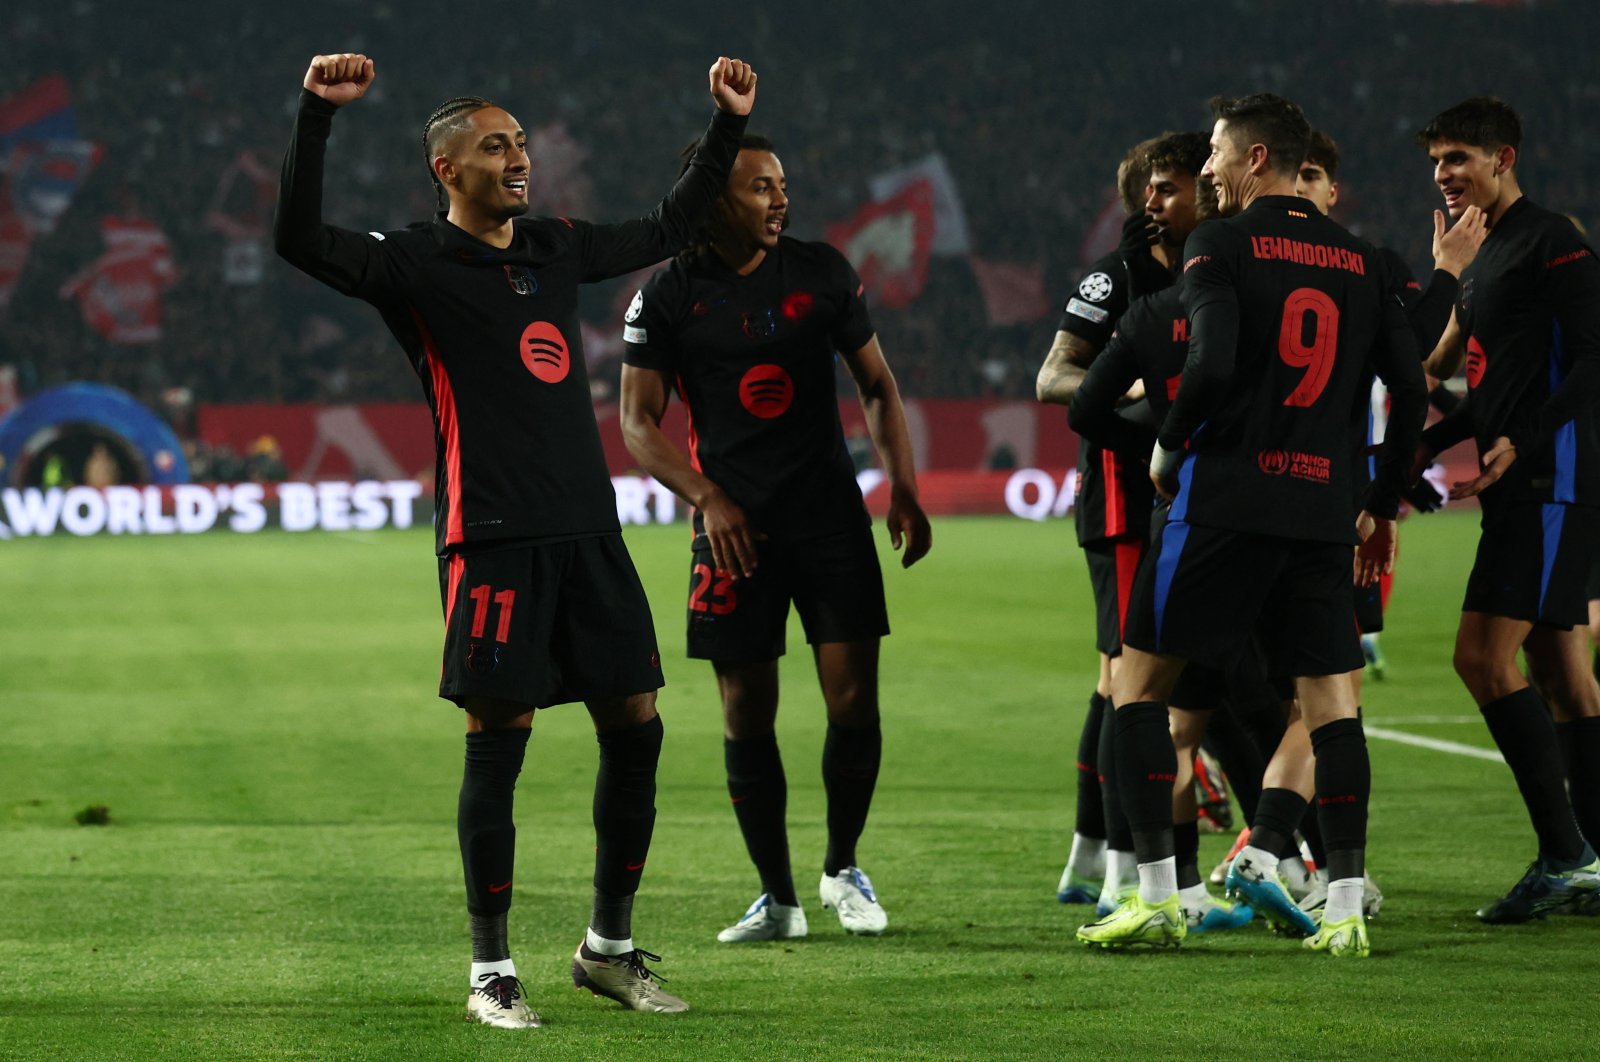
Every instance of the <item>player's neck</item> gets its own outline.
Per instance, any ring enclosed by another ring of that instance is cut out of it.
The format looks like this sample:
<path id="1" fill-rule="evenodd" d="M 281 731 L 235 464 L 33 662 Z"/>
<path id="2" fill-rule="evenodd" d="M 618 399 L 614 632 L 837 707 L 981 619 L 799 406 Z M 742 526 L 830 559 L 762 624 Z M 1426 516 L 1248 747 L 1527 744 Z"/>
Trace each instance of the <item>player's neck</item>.
<path id="1" fill-rule="evenodd" d="M 763 262 L 767 253 L 766 248 L 760 245 L 732 244 L 716 241 L 712 241 L 711 251 L 730 269 L 740 276 L 747 276 L 755 271 Z"/>
<path id="2" fill-rule="evenodd" d="M 1268 196 L 1295 196 L 1295 181 L 1293 176 L 1286 177 L 1270 170 L 1260 175 L 1251 174 L 1245 178 L 1240 197 L 1241 209 L 1248 209 L 1256 199 Z"/>
<path id="3" fill-rule="evenodd" d="M 1523 195 L 1514 173 L 1508 173 L 1501 179 L 1499 195 L 1487 211 L 1486 225 L 1491 229 L 1498 224 L 1505 214 Z"/>
<path id="4" fill-rule="evenodd" d="M 446 219 L 458 228 L 486 244 L 503 249 L 510 246 L 514 235 L 512 219 L 496 219 L 482 214 L 459 202 L 452 202 Z"/>

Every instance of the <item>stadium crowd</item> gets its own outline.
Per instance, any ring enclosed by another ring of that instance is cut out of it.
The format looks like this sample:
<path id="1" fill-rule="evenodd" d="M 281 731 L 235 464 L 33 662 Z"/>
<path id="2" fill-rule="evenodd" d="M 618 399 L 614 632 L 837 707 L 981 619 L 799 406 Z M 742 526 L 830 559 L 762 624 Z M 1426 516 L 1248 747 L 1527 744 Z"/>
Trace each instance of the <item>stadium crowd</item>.
<path id="1" fill-rule="evenodd" d="M 253 282 L 230 283 L 221 264 L 229 241 L 208 219 L 227 170 L 247 151 L 275 178 L 292 115 L 294 74 L 306 55 L 334 40 L 375 55 L 388 76 L 359 118 L 341 126 L 334 148 L 342 178 L 328 189 L 327 215 L 354 227 L 393 228 L 432 209 L 418 142 L 422 119 L 442 97 L 476 91 L 502 101 L 533 131 L 558 123 L 568 138 L 543 188 L 535 171 L 535 210 L 605 219 L 636 215 L 655 201 L 699 119 L 690 76 L 705 54 L 736 49 L 763 62 L 761 131 L 776 140 L 794 189 L 794 235 L 812 239 L 868 202 L 870 177 L 941 151 L 959 186 L 975 253 L 995 261 L 1041 264 L 1050 310 L 1031 323 L 993 327 L 966 259 L 934 257 L 923 294 L 906 310 L 878 309 L 875 319 L 908 396 L 1029 396 L 1067 284 L 1101 250 L 1088 236 L 1110 193 L 1114 161 L 1137 136 L 1207 125 L 1203 100 L 1213 92 L 1271 90 L 1291 95 L 1345 147 L 1337 218 L 1425 266 L 1435 192 L 1411 132 L 1449 99 L 1494 90 L 1520 108 L 1531 134 L 1525 179 L 1535 196 L 1569 210 L 1591 210 L 1600 137 L 1590 120 L 1600 88 L 1584 74 L 1584 3 L 1462 12 L 1368 0 L 1334 8 L 1236 2 L 1223 12 L 1162 1 L 1132 24 L 1116 5 L 1073 7 L 1027 2 L 972 34 L 964 10 L 942 2 L 919 7 L 915 17 L 875 7 L 756 9 L 736 28 L 689 19 L 665 33 L 657 9 L 636 2 L 583 11 L 549 0 L 521 5 L 465 50 L 422 6 L 336 1 L 261 9 L 191 8 L 177 24 L 101 0 L 19 11 L 0 31 L 0 98 L 57 71 L 66 77 L 79 129 L 105 152 L 54 233 L 36 238 L 0 328 L 0 364 L 15 364 L 22 394 L 74 379 L 114 383 L 151 402 L 177 388 L 199 402 L 415 400 L 420 394 L 379 321 L 267 260 Z M 100 253 L 99 220 L 106 216 L 150 218 L 169 238 L 176 279 L 164 293 L 159 340 L 113 343 L 95 332 L 60 288 Z M 621 281 L 586 292 L 580 309 L 599 335 L 615 340 Z M 616 341 L 589 350 L 598 390 L 613 395 L 622 350 Z M 1295 62 L 1279 56 L 1286 37 L 1304 43 Z M 1470 16 L 1474 33 L 1451 32 Z"/>

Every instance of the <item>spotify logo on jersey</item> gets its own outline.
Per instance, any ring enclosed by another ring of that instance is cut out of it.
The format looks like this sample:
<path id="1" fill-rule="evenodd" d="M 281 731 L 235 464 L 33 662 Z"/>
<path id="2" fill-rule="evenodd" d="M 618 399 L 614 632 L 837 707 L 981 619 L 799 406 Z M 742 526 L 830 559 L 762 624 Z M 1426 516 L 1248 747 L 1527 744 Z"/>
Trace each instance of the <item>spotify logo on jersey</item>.
<path id="1" fill-rule="evenodd" d="M 761 364 L 751 368 L 742 377 L 739 389 L 741 402 L 746 410 L 753 415 L 765 419 L 771 419 L 782 415 L 788 410 L 793 400 L 794 386 L 792 379 L 783 367 L 771 364 Z"/>
<path id="2" fill-rule="evenodd" d="M 560 330 L 549 322 L 537 321 L 528 325 L 522 333 L 520 344 L 520 355 L 525 366 L 539 380 L 546 383 L 558 383 L 567 376 L 570 366 L 568 346 Z"/>

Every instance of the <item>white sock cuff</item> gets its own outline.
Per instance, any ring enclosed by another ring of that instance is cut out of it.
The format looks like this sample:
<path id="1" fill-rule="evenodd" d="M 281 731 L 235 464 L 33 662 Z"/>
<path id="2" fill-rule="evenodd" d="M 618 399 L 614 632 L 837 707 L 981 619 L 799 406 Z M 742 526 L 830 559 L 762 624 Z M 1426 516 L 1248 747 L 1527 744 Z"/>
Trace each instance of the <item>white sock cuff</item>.
<path id="1" fill-rule="evenodd" d="M 493 962 L 472 962 L 470 972 L 470 983 L 472 987 L 481 987 L 496 977 L 505 976 L 516 976 L 514 962 L 509 958 Z"/>
<path id="2" fill-rule="evenodd" d="M 621 940 L 611 940 L 600 936 L 590 927 L 586 932 L 586 943 L 590 950 L 602 955 L 611 956 L 620 956 L 634 951 L 635 947 L 631 937 Z"/>
<path id="3" fill-rule="evenodd" d="M 1139 893 L 1141 899 L 1147 903 L 1157 904 L 1165 901 L 1177 892 L 1176 862 L 1173 856 L 1152 862 L 1138 864 L 1140 882 Z"/>

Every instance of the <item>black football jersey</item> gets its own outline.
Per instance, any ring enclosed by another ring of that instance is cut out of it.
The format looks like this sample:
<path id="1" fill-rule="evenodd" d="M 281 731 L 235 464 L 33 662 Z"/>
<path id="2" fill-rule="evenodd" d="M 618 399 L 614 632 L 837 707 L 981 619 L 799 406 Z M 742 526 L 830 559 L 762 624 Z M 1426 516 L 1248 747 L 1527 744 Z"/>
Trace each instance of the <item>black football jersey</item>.
<path id="1" fill-rule="evenodd" d="M 508 540 L 548 541 L 620 531 L 587 377 L 577 312 L 577 285 L 621 275 L 661 260 L 685 245 L 724 187 L 747 119 L 718 111 L 686 174 L 648 217 L 607 226 L 565 218 L 515 219 L 512 244 L 501 250 L 450 224 L 444 214 L 398 231 L 362 233 L 325 224 L 320 220 L 323 161 L 335 106 L 305 91 L 283 168 L 275 227 L 276 250 L 289 262 L 336 290 L 373 303 L 409 358 L 433 414 L 436 448 L 436 547 L 441 554 L 458 545 Z"/>
<path id="2" fill-rule="evenodd" d="M 852 353 L 867 344 L 874 334 L 858 275 L 842 255 L 830 245 L 782 238 L 750 275 L 740 276 L 712 253 L 680 257 L 648 280 L 626 314 L 624 363 L 665 373 L 685 403 L 689 421 L 688 448 L 692 464 L 727 493 L 760 531 L 775 540 L 797 540 L 861 526 L 869 520 L 843 435 L 837 400 L 835 351 Z M 697 510 L 695 530 L 704 530 Z"/>
<path id="3" fill-rule="evenodd" d="M 1515 444 L 1518 457 L 1504 477 L 1481 496 L 1484 505 L 1513 500 L 1600 505 L 1600 261 L 1567 218 L 1522 198 L 1510 206 L 1489 233 L 1473 263 L 1462 274 L 1456 314 L 1466 346 L 1465 364 L 1469 395 L 1465 404 L 1481 454 L 1503 435 Z"/>
<path id="4" fill-rule="evenodd" d="M 1154 494 L 1144 462 L 1084 439 L 1079 446 L 1077 494 L 1074 503 L 1074 521 L 1079 543 L 1085 545 L 1111 538 L 1147 535 Z M 1119 252 L 1112 252 L 1093 262 L 1066 302 L 1057 329 L 1079 337 L 1101 350 L 1111 338 L 1130 303 L 1130 270 Z"/>
<path id="5" fill-rule="evenodd" d="M 1181 382 L 1159 436 L 1166 450 L 1190 449 L 1181 466 L 1172 519 L 1308 541 L 1354 542 L 1355 454 L 1352 413 L 1374 370 L 1391 392 L 1390 443 L 1366 502 L 1373 514 L 1393 518 L 1425 414 L 1425 390 L 1416 341 L 1380 254 L 1296 196 L 1263 196 L 1235 217 L 1202 223 L 1191 236 L 1185 252 L 1183 299 L 1192 338 Z"/>

